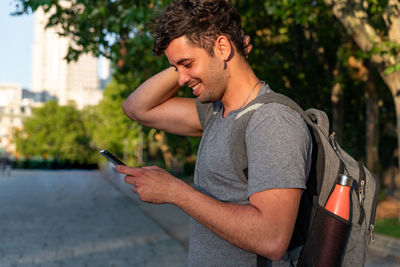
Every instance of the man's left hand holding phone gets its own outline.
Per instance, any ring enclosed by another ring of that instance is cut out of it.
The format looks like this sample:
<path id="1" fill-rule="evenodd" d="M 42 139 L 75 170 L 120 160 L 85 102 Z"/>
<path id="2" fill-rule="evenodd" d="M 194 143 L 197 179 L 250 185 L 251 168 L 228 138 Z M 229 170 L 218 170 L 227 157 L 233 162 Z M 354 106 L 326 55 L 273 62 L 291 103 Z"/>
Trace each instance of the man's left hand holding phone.
<path id="1" fill-rule="evenodd" d="M 162 168 L 156 166 L 132 167 L 127 166 L 123 162 L 106 150 L 101 150 L 100 154 L 107 158 L 111 163 L 115 165 L 115 170 L 120 173 L 125 175 L 124 181 L 132 186 L 132 191 L 137 194 L 138 194 L 141 200 L 150 203 L 159 204 L 170 203 L 174 203 L 174 199 L 170 197 L 177 195 L 176 192 L 182 192 L 186 187 L 186 190 L 193 190 L 193 188 L 181 180 L 173 176 Z"/>

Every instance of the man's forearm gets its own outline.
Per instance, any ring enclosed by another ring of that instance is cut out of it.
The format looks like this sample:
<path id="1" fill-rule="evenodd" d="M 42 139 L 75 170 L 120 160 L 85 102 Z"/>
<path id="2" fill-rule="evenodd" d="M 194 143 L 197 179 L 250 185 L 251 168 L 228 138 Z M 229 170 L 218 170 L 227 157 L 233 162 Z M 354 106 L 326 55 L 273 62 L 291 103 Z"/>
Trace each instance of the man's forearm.
<path id="1" fill-rule="evenodd" d="M 139 121 L 145 120 L 146 112 L 150 111 L 153 108 L 161 104 L 174 96 L 177 90 L 179 89 L 177 73 L 172 66 L 168 68 L 153 76 L 147 80 L 142 84 L 123 102 L 122 106 L 123 110 L 127 116 L 134 120 Z"/>
<path id="2" fill-rule="evenodd" d="M 252 194 L 247 205 L 226 203 L 215 199 L 195 189 L 159 167 L 149 167 L 135 168 L 119 165 L 115 169 L 121 173 L 126 174 L 125 182 L 132 185 L 133 191 L 138 194 L 142 201 L 159 204 L 170 203 L 179 207 L 199 222 L 224 239 L 241 248 L 267 257 L 273 260 L 281 258 L 288 246 L 296 220 L 301 194 L 301 189 L 271 189 Z"/>
<path id="3" fill-rule="evenodd" d="M 286 250 L 293 230 L 294 224 L 293 220 L 284 222 L 285 220 L 280 221 L 281 216 L 284 218 L 292 217 L 296 218 L 297 208 L 283 210 L 272 206 L 268 208 L 268 212 L 262 211 L 255 206 L 248 204 L 243 205 L 239 204 L 232 204 L 219 201 L 194 189 L 187 188 L 175 199 L 177 200 L 173 203 L 182 209 L 192 217 L 225 240 L 241 248 L 267 257 L 274 260 L 280 259 Z M 293 211 L 296 215 L 290 215 Z"/>

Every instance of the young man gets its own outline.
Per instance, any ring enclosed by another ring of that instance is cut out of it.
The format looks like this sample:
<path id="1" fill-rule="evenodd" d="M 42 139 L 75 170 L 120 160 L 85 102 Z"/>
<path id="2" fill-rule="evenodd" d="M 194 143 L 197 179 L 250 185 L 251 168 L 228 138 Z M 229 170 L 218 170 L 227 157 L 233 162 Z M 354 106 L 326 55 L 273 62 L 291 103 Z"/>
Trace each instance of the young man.
<path id="1" fill-rule="evenodd" d="M 116 170 L 126 175 L 125 179 L 144 202 L 175 204 L 191 216 L 190 229 L 189 266 L 256 266 L 257 255 L 262 255 L 278 264 L 288 265 L 290 260 L 287 251 L 295 223 L 302 190 L 305 186 L 311 160 L 311 139 L 305 123 L 295 111 L 276 103 L 264 105 L 253 114 L 246 130 L 246 141 L 248 161 L 248 181 L 243 181 L 236 175 L 229 153 L 232 124 L 237 114 L 246 109 L 246 105 L 258 95 L 271 91 L 269 87 L 256 76 L 246 60 L 240 23 L 240 16 L 227 0 L 184 0 L 173 2 L 156 21 L 154 51 L 158 56 L 164 52 L 172 66 L 148 79 L 123 102 L 123 110 L 130 118 L 144 125 L 181 135 L 202 136 L 197 159 L 194 181 L 194 188 L 157 167 L 134 168 L 117 165 Z M 179 98 L 174 95 L 184 85 L 191 87 L 196 98 Z"/>

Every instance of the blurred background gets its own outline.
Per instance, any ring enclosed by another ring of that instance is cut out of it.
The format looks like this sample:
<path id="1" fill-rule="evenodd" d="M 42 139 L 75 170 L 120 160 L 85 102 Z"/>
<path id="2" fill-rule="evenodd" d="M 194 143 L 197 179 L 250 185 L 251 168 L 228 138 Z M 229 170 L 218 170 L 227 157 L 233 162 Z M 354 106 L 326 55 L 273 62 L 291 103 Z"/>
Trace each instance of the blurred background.
<path id="1" fill-rule="evenodd" d="M 35 0 L 7 0 L 0 3 L 0 27 L 2 39 L 0 43 L 0 145 L 1 169 L 4 174 L 17 169 L 97 169 L 105 163 L 97 151 L 106 148 L 132 166 L 155 164 L 165 168 L 186 181 L 191 181 L 193 173 L 199 139 L 182 137 L 143 127 L 127 118 L 121 110 L 121 102 L 143 81 L 169 65 L 165 58 L 152 56 L 151 20 L 156 12 L 170 2 L 154 0 L 43 1 Z M 376 231 L 400 239 L 400 214 L 399 209 L 400 187 L 399 164 L 400 106 L 400 4 L 398 0 L 339 1 L 335 0 L 293 0 L 279 1 L 231 0 L 242 16 L 242 24 L 246 34 L 250 36 L 253 49 L 248 59 L 258 77 L 266 81 L 272 89 L 290 96 L 305 109 L 313 107 L 326 111 L 330 119 L 332 131 L 345 149 L 375 173 L 381 186 Z M 183 96 L 191 96 L 191 90 L 183 87 L 178 93 Z"/>

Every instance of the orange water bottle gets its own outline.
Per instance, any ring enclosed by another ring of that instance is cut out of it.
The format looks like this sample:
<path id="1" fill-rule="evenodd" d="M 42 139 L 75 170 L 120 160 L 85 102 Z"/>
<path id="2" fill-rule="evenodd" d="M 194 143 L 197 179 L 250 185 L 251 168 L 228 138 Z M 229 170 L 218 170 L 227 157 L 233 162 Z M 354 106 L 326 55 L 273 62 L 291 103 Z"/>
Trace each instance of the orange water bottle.
<path id="1" fill-rule="evenodd" d="M 350 194 L 353 178 L 344 174 L 340 174 L 337 182 L 334 189 L 329 198 L 325 206 L 326 209 L 331 212 L 349 221 L 350 213 Z"/>

